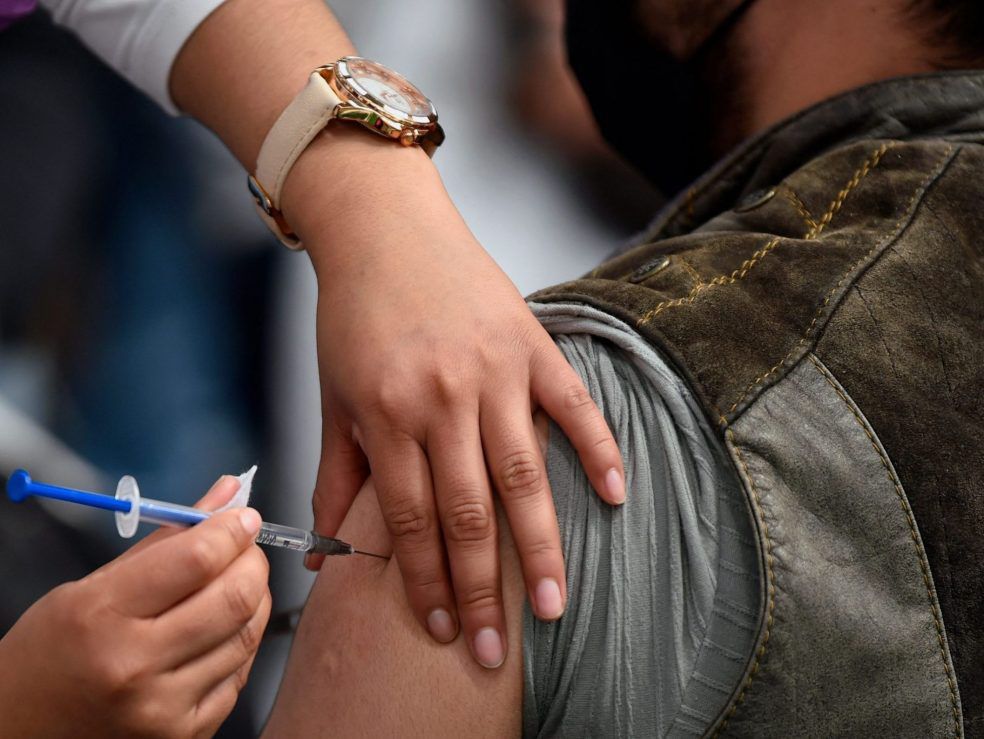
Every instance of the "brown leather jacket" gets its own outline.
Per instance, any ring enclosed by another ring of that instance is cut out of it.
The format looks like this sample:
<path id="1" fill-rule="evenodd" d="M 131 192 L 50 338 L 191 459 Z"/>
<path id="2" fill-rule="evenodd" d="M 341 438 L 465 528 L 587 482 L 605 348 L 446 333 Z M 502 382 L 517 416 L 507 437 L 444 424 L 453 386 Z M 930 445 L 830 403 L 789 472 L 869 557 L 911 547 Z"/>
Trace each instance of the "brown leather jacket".
<path id="1" fill-rule="evenodd" d="M 641 243 L 578 280 L 539 292 L 532 300 L 585 302 L 627 321 L 676 363 L 718 428 L 744 484 L 759 538 L 763 586 L 758 646 L 727 708 L 708 731 L 745 735 L 984 735 L 984 335 L 984 73 L 953 72 L 889 80 L 814 106 L 741 146 L 661 213 Z"/>

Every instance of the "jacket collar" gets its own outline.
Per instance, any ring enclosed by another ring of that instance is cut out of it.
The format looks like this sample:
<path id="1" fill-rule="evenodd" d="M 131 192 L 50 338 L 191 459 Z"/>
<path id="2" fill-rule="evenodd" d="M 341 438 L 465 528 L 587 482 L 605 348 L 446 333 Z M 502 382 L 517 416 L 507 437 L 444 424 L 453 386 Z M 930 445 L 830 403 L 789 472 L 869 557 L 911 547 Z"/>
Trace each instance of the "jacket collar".
<path id="1" fill-rule="evenodd" d="M 686 233 L 759 190 L 773 186 L 812 159 L 836 147 L 866 139 L 916 140 L 924 137 L 984 143 L 984 71 L 956 71 L 895 78 L 871 84 L 823 101 L 781 122 L 741 144 L 665 207 L 644 234 L 645 242 Z"/>

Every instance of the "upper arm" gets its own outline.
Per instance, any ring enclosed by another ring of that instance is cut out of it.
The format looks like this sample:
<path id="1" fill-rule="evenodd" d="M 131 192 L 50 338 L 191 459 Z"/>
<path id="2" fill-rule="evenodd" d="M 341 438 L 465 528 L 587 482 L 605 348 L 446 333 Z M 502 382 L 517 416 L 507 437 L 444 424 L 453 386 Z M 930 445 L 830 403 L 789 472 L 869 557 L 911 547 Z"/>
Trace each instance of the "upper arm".
<path id="1" fill-rule="evenodd" d="M 461 640 L 444 647 L 432 641 L 409 613 L 397 564 L 356 557 L 326 561 L 301 623 L 269 732 L 275 736 L 330 733 L 341 735 L 517 735 L 522 723 L 529 735 L 665 735 L 670 729 L 701 733 L 727 702 L 753 650 L 762 608 L 758 550 L 743 490 L 725 451 L 681 380 L 641 338 L 626 331 L 612 341 L 598 341 L 588 336 L 559 337 L 558 343 L 606 414 L 624 455 L 629 499 L 615 509 L 597 499 L 569 441 L 551 433 L 545 456 L 562 537 L 567 570 L 568 606 L 562 618 L 552 623 L 537 622 L 522 605 L 523 585 L 506 524 L 500 525 L 503 584 L 509 640 L 507 662 L 490 672 L 475 664 Z M 368 550 L 390 552 L 388 537 L 370 486 L 360 494 L 339 535 Z"/>
<path id="2" fill-rule="evenodd" d="M 266 730 L 266 736 L 394 736 L 451 735 L 492 736 L 517 735 L 520 731 L 522 691 L 522 610 L 523 588 L 519 565 L 506 527 L 500 516 L 500 541 L 508 640 L 507 659 L 501 668 L 489 671 L 475 663 L 461 636 L 449 645 L 438 645 L 416 622 L 407 604 L 398 562 L 359 556 L 328 558 L 319 574 L 300 622 L 278 698 Z M 363 549 L 390 555 L 392 549 L 370 480 L 359 495 L 337 535 Z"/>

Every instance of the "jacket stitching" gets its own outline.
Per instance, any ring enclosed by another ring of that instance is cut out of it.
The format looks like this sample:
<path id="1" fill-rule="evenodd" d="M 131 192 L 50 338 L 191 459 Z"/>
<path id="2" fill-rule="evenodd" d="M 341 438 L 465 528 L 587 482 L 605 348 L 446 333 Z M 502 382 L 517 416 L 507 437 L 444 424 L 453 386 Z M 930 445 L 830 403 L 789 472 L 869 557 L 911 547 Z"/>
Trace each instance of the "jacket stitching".
<path id="1" fill-rule="evenodd" d="M 706 282 L 700 282 L 693 287 L 688 295 L 684 297 L 660 302 L 637 321 L 637 325 L 641 325 L 652 319 L 666 308 L 693 303 L 697 296 L 704 290 L 710 287 L 718 285 L 732 284 L 744 278 L 752 268 L 773 250 L 780 243 L 780 237 L 776 237 L 754 253 L 729 275 L 719 275 Z"/>
<path id="2" fill-rule="evenodd" d="M 815 227 L 807 233 L 806 238 L 811 239 L 817 238 L 840 210 L 848 195 L 855 189 L 871 170 L 875 168 L 888 150 L 894 144 L 883 143 L 872 155 L 868 157 L 847 183 L 839 192 Z"/>
<path id="3" fill-rule="evenodd" d="M 686 297 L 662 301 L 640 318 L 636 325 L 643 325 L 667 308 L 692 304 L 704 289 L 717 285 L 733 284 L 742 279 L 780 243 L 780 237 L 775 237 L 728 275 L 719 275 L 705 282 L 697 282 Z M 840 210 L 848 196 L 878 164 L 886 152 L 894 144 L 884 143 L 867 158 L 837 194 L 820 220 L 814 222 L 808 218 L 813 224 L 805 235 L 805 240 L 816 240 Z"/>
<path id="4" fill-rule="evenodd" d="M 692 277 L 695 286 L 699 284 L 703 283 L 703 279 L 699 273 L 687 259 L 680 257 L 678 260 L 681 265 L 688 273 Z"/>
<path id="5" fill-rule="evenodd" d="M 924 549 L 920 542 L 914 516 L 909 506 L 900 482 L 889 461 L 866 422 L 832 377 L 829 372 L 811 352 L 808 356 L 815 367 L 849 410 L 868 439 L 879 458 L 889 480 L 893 486 L 908 525 L 919 563 L 936 630 L 937 639 L 946 680 L 949 688 L 951 708 L 955 724 L 954 735 L 958 737 L 962 736 L 955 680 L 946 657 L 946 646 L 941 614 L 937 602 L 934 600 L 929 565 Z"/>
<path id="6" fill-rule="evenodd" d="M 801 338 L 779 362 L 754 379 L 741 393 L 737 399 L 729 408 L 727 414 L 733 413 L 754 388 L 759 384 L 773 375 L 798 351 L 810 340 L 811 335 L 834 296 L 847 281 L 856 268 L 866 261 L 878 250 L 884 247 L 883 242 L 877 242 L 874 246 L 853 264 L 827 294 L 817 309 L 809 325 Z M 896 238 L 905 221 L 910 217 L 917 202 L 925 192 L 927 184 L 916 189 L 903 212 L 902 216 L 890 233 L 896 234 Z M 937 177 L 953 152 L 953 146 L 947 145 L 942 158 L 933 171 Z"/>
<path id="7" fill-rule="evenodd" d="M 816 229 L 818 225 L 809 210 L 795 191 L 789 186 L 783 187 L 783 194 L 793 205 L 804 220 L 807 234 Z"/>
<path id="8" fill-rule="evenodd" d="M 825 106 L 857 94 L 858 88 L 837 96 L 817 105 L 804 109 L 759 138 L 750 141 L 721 167 L 715 168 L 693 186 L 688 194 L 692 207 L 695 202 L 703 198 L 724 180 L 732 178 L 745 167 L 747 162 L 755 157 L 760 156 L 779 131 L 786 130 L 803 119 L 809 117 Z M 867 85 L 860 89 L 864 90 L 889 87 L 924 93 L 927 82 L 945 78 L 955 79 L 959 78 L 975 87 L 984 87 L 976 77 L 981 73 L 977 70 L 939 72 L 908 79 L 884 80 Z M 645 240 L 653 240 L 680 221 L 682 213 L 682 203 L 678 202 L 669 205 L 665 214 L 657 219 L 645 233 Z"/>
<path id="9" fill-rule="evenodd" d="M 774 621 L 776 583 L 773 545 L 765 515 L 762 507 L 760 494 L 732 430 L 728 428 L 726 435 L 735 452 L 749 485 L 753 506 L 762 526 L 762 535 L 766 542 L 767 600 L 766 621 L 762 641 L 757 650 L 751 668 L 745 677 L 739 693 L 727 714 L 711 736 L 716 738 L 721 735 L 743 701 L 759 670 L 762 660 L 766 653 Z"/>

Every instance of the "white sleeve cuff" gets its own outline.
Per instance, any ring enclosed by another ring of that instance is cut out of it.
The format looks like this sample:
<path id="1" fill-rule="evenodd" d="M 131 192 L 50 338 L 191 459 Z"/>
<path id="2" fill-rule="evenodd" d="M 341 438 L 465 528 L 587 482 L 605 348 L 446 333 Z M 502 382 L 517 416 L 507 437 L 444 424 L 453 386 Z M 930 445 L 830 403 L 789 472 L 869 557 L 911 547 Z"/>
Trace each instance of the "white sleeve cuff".
<path id="1" fill-rule="evenodd" d="M 56 22 L 74 31 L 91 50 L 137 87 L 153 99 L 168 112 L 175 115 L 180 113 L 170 96 L 169 81 L 172 66 L 183 45 L 202 21 L 225 0 L 41 0 L 41 4 L 49 10 Z"/>

